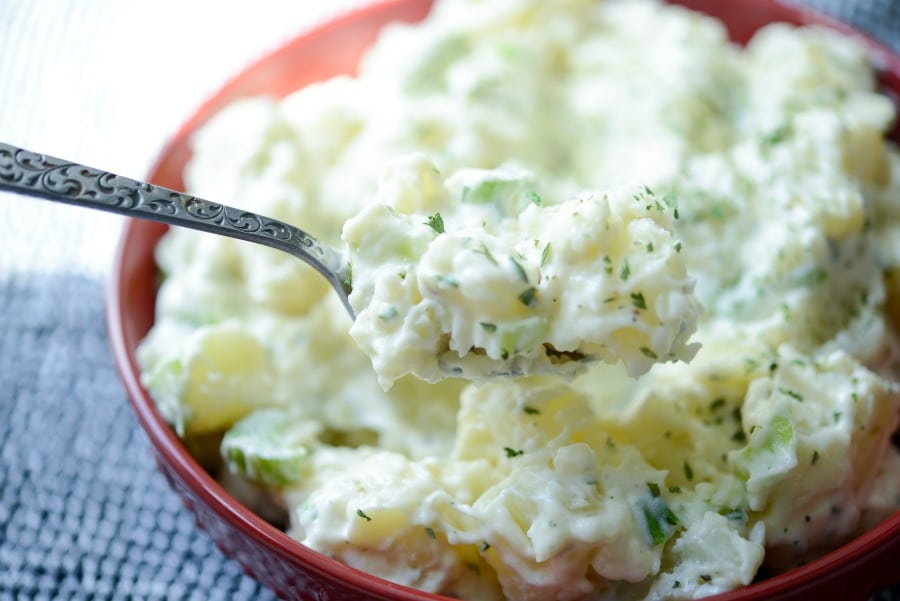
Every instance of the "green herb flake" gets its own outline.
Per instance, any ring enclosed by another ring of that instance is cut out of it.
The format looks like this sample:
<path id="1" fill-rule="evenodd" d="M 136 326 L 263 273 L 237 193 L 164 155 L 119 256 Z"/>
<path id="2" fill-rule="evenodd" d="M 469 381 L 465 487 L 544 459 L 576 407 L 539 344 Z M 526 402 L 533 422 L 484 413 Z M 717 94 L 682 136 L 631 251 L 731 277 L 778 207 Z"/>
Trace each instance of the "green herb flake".
<path id="1" fill-rule="evenodd" d="M 660 497 L 661 492 L 659 487 L 656 483 L 650 482 L 646 482 L 648 489 L 653 497 Z"/>
<path id="2" fill-rule="evenodd" d="M 694 474 L 693 469 L 686 459 L 683 464 L 683 468 L 685 476 L 688 481 L 693 480 Z"/>
<path id="3" fill-rule="evenodd" d="M 346 267 L 346 274 L 342 282 L 346 290 L 350 290 L 352 287 L 352 264 L 348 263 Z"/>
<path id="4" fill-rule="evenodd" d="M 642 346 L 640 349 L 641 353 L 645 356 L 649 358 L 654 360 L 658 359 L 658 355 L 651 349 L 647 347 Z"/>
<path id="5" fill-rule="evenodd" d="M 514 267 L 516 272 L 519 277 L 523 282 L 528 283 L 529 281 L 528 276 L 523 266 L 514 258 L 510 256 L 510 260 Z"/>
<path id="6" fill-rule="evenodd" d="M 676 241 L 674 245 L 674 248 L 677 253 L 680 253 L 682 249 L 682 242 L 680 241 Z"/>
<path id="7" fill-rule="evenodd" d="M 828 277 L 828 272 L 823 269 L 820 268 L 812 270 L 800 278 L 800 284 L 810 287 L 815 287 L 827 281 Z"/>
<path id="8" fill-rule="evenodd" d="M 793 390 L 783 388 L 778 390 L 783 394 L 790 397 L 799 402 L 804 402 L 804 397 L 800 394 Z"/>
<path id="9" fill-rule="evenodd" d="M 647 307 L 643 293 L 639 292 L 631 293 L 632 304 L 639 310 L 645 310 Z"/>
<path id="10" fill-rule="evenodd" d="M 524 454 L 524 450 L 518 450 L 508 447 L 504 447 L 504 451 L 508 459 L 509 458 L 513 458 Z"/>
<path id="11" fill-rule="evenodd" d="M 424 224 L 430 227 L 438 233 L 441 234 L 445 232 L 445 227 L 443 219 L 439 212 L 433 215 L 428 217 Z"/>
<path id="12" fill-rule="evenodd" d="M 543 203 L 540 195 L 533 191 L 529 191 L 524 194 L 527 199 L 534 205 L 539 206 Z"/>
<path id="13" fill-rule="evenodd" d="M 390 306 L 388 309 L 378 315 L 378 319 L 385 321 L 389 321 L 397 317 L 399 313 L 397 308 L 394 306 Z"/>
<path id="14" fill-rule="evenodd" d="M 680 524 L 680 521 L 675 513 L 666 505 L 664 512 L 664 516 L 665 520 L 668 524 L 672 526 L 676 526 Z"/>
<path id="15" fill-rule="evenodd" d="M 484 552 L 490 549 L 492 547 L 491 546 L 488 542 L 484 542 L 481 548 L 481 551 Z"/>
<path id="16" fill-rule="evenodd" d="M 540 415 L 541 411 L 538 409 L 528 406 L 524 406 L 523 409 L 524 413 L 528 414 L 529 415 Z"/>
<path id="17" fill-rule="evenodd" d="M 443 286 L 454 288 L 459 288 L 459 281 L 454 277 L 450 275 L 446 274 L 437 274 L 433 277 L 437 283 Z"/>
<path id="18" fill-rule="evenodd" d="M 656 496 L 647 503 L 640 503 L 638 506 L 644 520 L 647 530 L 648 537 L 653 545 L 660 545 L 665 543 L 674 533 L 680 522 L 678 518 L 660 497 Z"/>
<path id="19" fill-rule="evenodd" d="M 730 521 L 741 523 L 746 523 L 748 517 L 746 512 L 740 509 L 722 508 L 718 513 Z"/>
<path id="20" fill-rule="evenodd" d="M 546 265 L 551 255 L 552 250 L 551 243 L 548 242 L 544 247 L 540 259 L 540 266 L 543 267 Z"/>
<path id="21" fill-rule="evenodd" d="M 496 324 L 487 322 L 480 322 L 480 325 L 485 332 L 489 333 L 493 333 L 495 332 L 497 328 Z"/>
<path id="22" fill-rule="evenodd" d="M 677 485 L 674 485 L 667 488 L 670 493 L 676 494 L 681 492 L 681 488 Z"/>
<path id="23" fill-rule="evenodd" d="M 356 514 L 360 517 L 364 519 L 368 522 L 372 522 L 372 518 L 365 513 L 364 513 L 362 509 L 356 509 Z"/>
<path id="24" fill-rule="evenodd" d="M 530 287 L 518 295 L 518 300 L 524 305 L 529 307 L 533 307 L 537 302 L 536 295 L 537 291 L 534 287 Z"/>
<path id="25" fill-rule="evenodd" d="M 497 261 L 484 242 L 481 242 L 481 249 L 473 251 L 483 255 L 494 265 L 498 265 Z"/>
<path id="26" fill-rule="evenodd" d="M 627 281 L 631 273 L 629 265 L 627 259 L 625 259 L 622 267 L 620 273 L 620 277 L 623 281 Z"/>
<path id="27" fill-rule="evenodd" d="M 764 146 L 773 146 L 781 143 L 787 139 L 791 133 L 791 124 L 783 124 L 767 135 L 763 137 L 761 141 Z"/>
<path id="28" fill-rule="evenodd" d="M 714 412 L 721 408 L 725 406 L 726 402 L 724 398 L 716 398 L 710 405 L 710 412 Z"/>
<path id="29" fill-rule="evenodd" d="M 811 465 L 815 465 L 818 461 L 819 459 L 819 455 L 818 451 L 814 451 L 814 452 L 811 459 Z"/>
<path id="30" fill-rule="evenodd" d="M 652 242 L 648 242 L 646 246 L 646 249 L 648 253 L 652 253 L 654 249 L 654 246 Z"/>
<path id="31" fill-rule="evenodd" d="M 433 528 L 425 526 L 425 531 L 428 537 L 433 540 L 436 539 L 436 535 L 433 529 Z"/>
<path id="32" fill-rule="evenodd" d="M 663 527 L 651 512 L 649 508 L 644 507 L 642 510 L 647 526 L 648 532 L 653 545 L 659 545 L 665 543 L 668 537 Z"/>

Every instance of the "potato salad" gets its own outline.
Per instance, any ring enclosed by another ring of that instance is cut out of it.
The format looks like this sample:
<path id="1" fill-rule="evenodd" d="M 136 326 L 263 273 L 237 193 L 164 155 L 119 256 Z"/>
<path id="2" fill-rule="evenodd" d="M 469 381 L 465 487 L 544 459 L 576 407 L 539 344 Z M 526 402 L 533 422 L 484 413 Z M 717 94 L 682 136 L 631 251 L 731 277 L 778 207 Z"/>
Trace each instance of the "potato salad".
<path id="1" fill-rule="evenodd" d="M 278 251 L 196 232 L 170 230 L 156 249 L 162 273 L 155 323 L 137 352 L 144 382 L 163 416 L 236 496 L 265 515 L 283 516 L 288 534 L 322 554 L 397 583 L 469 601 L 690 600 L 734 589 L 815 558 L 900 509 L 900 453 L 890 440 L 900 421 L 897 346 L 891 324 L 900 313 L 900 151 L 885 139 L 896 117 L 894 104 L 876 91 L 875 75 L 862 42 L 822 29 L 770 25 L 743 47 L 733 45 L 719 21 L 655 0 L 438 0 L 425 22 L 390 25 L 363 59 L 358 74 L 310 85 L 283 99 L 247 98 L 228 107 L 197 131 L 185 177 L 189 192 L 290 222 L 347 253 L 355 321 L 324 279 L 301 261 Z"/>
<path id="2" fill-rule="evenodd" d="M 475 380 L 497 375 L 527 375 L 533 373 L 574 373 L 582 362 L 600 358 L 612 363 L 621 361 L 631 376 L 642 375 L 657 361 L 690 360 L 698 345 L 685 343 L 695 329 L 700 308 L 672 231 L 677 209 L 669 198 L 657 198 L 649 188 L 585 193 L 563 202 L 538 191 L 531 173 L 506 169 L 463 169 L 443 181 L 439 169 L 423 155 L 415 155 L 389 166 L 372 202 L 345 224 L 343 238 L 350 246 L 353 283 L 351 302 L 359 310 L 349 334 L 369 356 L 383 386 L 388 386 L 408 373 L 432 382 L 454 375 Z"/>

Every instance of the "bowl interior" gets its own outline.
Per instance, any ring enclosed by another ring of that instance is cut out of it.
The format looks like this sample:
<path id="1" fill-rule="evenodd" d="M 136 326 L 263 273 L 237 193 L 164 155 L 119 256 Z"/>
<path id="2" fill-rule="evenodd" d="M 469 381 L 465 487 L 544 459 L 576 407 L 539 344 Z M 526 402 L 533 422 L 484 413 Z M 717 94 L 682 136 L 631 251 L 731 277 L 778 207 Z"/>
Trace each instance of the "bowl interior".
<path id="1" fill-rule="evenodd" d="M 126 224 L 115 259 L 108 294 L 108 324 L 114 357 L 131 402 L 154 447 L 159 462 L 175 470 L 182 483 L 207 504 L 253 536 L 267 540 L 271 548 L 314 564 L 316 570 L 333 575 L 359 590 L 376 589 L 390 599 L 440 599 L 444 598 L 392 585 L 309 551 L 238 504 L 192 459 L 160 415 L 141 385 L 134 349 L 152 326 L 158 274 L 153 257 L 154 247 L 168 227 L 153 222 L 133 220 Z M 190 155 L 190 135 L 220 109 L 238 98 L 257 95 L 281 97 L 307 84 L 339 74 L 352 74 L 363 51 L 373 42 L 382 26 L 393 21 L 417 21 L 426 15 L 432 2 L 425 0 L 387 0 L 349 14 L 300 37 L 246 69 L 230 81 L 178 129 L 147 177 L 156 185 L 183 190 L 182 171 Z M 880 586 L 887 586 L 900 577 L 897 563 L 900 556 L 900 511 L 873 530 L 809 565 L 715 599 L 801 598 L 815 589 L 822 598 L 863 598 Z M 672 0 L 677 4 L 715 16 L 724 22 L 734 42 L 745 43 L 757 29 L 775 20 L 796 24 L 817 24 L 854 34 L 852 29 L 815 13 L 769 0 Z M 867 40 L 880 71 L 883 90 L 900 99 L 900 60 L 879 44 Z M 900 124 L 891 135 L 900 142 Z M 851 589 L 845 582 L 852 573 Z"/>

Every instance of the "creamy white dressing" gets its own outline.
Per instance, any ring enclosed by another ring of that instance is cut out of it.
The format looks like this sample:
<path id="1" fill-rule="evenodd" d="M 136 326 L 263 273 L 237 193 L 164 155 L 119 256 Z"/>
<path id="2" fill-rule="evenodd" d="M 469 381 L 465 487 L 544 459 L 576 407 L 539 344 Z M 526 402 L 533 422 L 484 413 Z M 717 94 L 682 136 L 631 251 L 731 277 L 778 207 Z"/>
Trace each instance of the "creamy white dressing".
<path id="1" fill-rule="evenodd" d="M 582 193 L 571 199 L 560 199 L 540 186 L 531 172 L 513 168 L 463 169 L 445 179 L 425 155 L 413 155 L 390 165 L 371 203 L 344 225 L 343 236 L 351 251 L 353 291 L 349 299 L 358 313 L 349 333 L 370 358 L 383 386 L 407 374 L 432 382 L 453 375 L 470 379 L 537 373 L 572 374 L 589 361 L 621 362 L 631 377 L 641 376 L 655 363 L 691 359 L 698 346 L 687 341 L 695 330 L 700 309 L 682 259 L 681 242 L 672 235 L 678 211 L 672 199 L 658 196 L 647 187 Z"/>
<path id="2" fill-rule="evenodd" d="M 863 45 L 825 30 L 771 25 L 743 49 L 730 45 L 720 23 L 655 1 L 443 0 L 423 24 L 390 26 L 364 61 L 359 76 L 312 85 L 282 100 L 246 99 L 226 109 L 198 132 L 186 177 L 190 191 L 289 221 L 350 252 L 358 320 L 351 325 L 342 306 L 317 274 L 288 255 L 212 236 L 174 230 L 162 240 L 156 257 L 167 276 L 160 291 L 156 324 L 138 351 L 144 380 L 163 414 L 193 447 L 224 433 L 220 452 L 232 473 L 263 486 L 290 513 L 290 534 L 316 550 L 399 583 L 470 600 L 693 599 L 747 585 L 764 563 L 776 570 L 807 560 L 900 507 L 891 438 L 900 414 L 890 331 L 885 313 L 900 287 L 900 153 L 883 139 L 896 114 L 890 101 L 874 92 L 874 76 Z M 530 372 L 583 355 L 598 358 L 570 380 L 548 376 L 489 377 L 497 371 Z M 484 381 L 445 378 L 448 368 Z"/>

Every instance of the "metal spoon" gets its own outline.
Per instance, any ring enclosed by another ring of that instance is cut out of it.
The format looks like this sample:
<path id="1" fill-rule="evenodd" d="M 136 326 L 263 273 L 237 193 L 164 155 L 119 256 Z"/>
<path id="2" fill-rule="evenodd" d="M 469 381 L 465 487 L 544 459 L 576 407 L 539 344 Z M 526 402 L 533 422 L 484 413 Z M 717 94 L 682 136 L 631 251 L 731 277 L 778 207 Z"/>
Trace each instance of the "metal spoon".
<path id="1" fill-rule="evenodd" d="M 0 142 L 0 189 L 35 197 L 203 231 L 257 243 L 284 251 L 306 262 L 324 276 L 339 295 L 351 318 L 355 318 L 355 313 L 349 302 L 350 285 L 348 260 L 341 252 L 322 243 L 307 233 L 289 224 L 247 211 L 216 203 L 175 191 Z"/>

